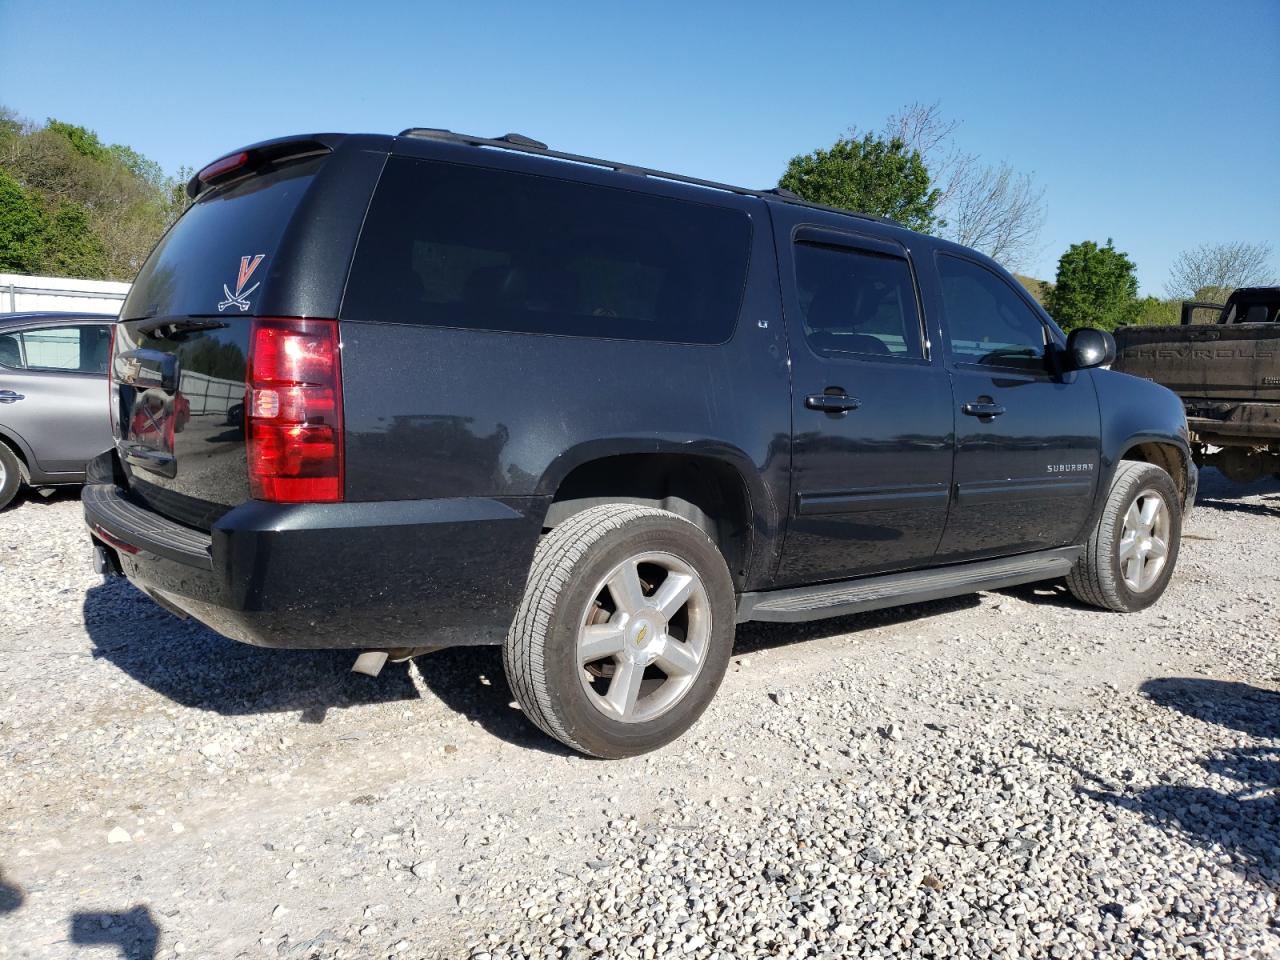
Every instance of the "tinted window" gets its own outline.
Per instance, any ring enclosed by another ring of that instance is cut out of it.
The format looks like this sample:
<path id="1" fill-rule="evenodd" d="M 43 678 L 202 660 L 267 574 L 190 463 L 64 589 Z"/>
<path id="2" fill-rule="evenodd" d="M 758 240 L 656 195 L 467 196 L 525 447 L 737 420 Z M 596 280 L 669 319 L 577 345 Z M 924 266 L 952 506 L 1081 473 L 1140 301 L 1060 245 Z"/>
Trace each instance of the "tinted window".
<path id="1" fill-rule="evenodd" d="M 0 335 L 0 364 L 39 370 L 55 370 L 86 373 L 105 374 L 110 348 L 110 328 L 104 325 L 94 324 L 81 326 L 60 326 L 44 329 L 33 329 Z"/>
<path id="2" fill-rule="evenodd" d="M 444 163 L 392 158 L 382 176 L 361 237 L 343 305 L 343 319 L 409 323 L 629 339 L 716 343 L 728 340 L 735 324 L 745 279 L 751 224 L 743 211 L 554 179 Z"/>
<path id="3" fill-rule="evenodd" d="M 1043 367 L 1046 342 L 1046 328 L 1039 318 L 1002 278 L 988 269 L 966 260 L 940 254 L 938 261 L 948 337 L 952 354 L 963 362 L 1037 369 Z"/>
<path id="4" fill-rule="evenodd" d="M 12 368 L 20 368 L 25 366 L 22 356 L 22 350 L 20 333 L 10 333 L 0 334 L 0 364 Z"/>
<path id="5" fill-rule="evenodd" d="M 122 309 L 123 320 L 168 315 L 239 315 L 250 312 L 261 294 L 261 285 L 269 273 L 279 241 L 300 200 L 313 181 L 322 159 L 291 164 L 204 195 L 192 205 L 163 237 L 142 268 Z"/>
<path id="6" fill-rule="evenodd" d="M 806 337 L 815 352 L 826 357 L 850 354 L 887 357 L 922 358 L 923 352 L 914 288 L 910 268 L 905 259 L 830 246 L 802 243 L 795 245 L 796 278 Z"/>

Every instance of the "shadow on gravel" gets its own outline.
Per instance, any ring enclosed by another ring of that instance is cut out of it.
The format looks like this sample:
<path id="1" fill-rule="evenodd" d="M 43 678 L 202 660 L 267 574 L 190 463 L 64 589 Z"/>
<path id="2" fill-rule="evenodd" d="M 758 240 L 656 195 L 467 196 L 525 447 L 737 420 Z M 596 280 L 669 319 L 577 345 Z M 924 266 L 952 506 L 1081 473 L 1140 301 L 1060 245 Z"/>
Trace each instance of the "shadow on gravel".
<path id="1" fill-rule="evenodd" d="M 1271 743 L 1258 746 L 1237 746 L 1220 751 L 1197 762 L 1212 777 L 1233 782 L 1221 790 L 1206 786 L 1161 785 L 1133 791 L 1112 785 L 1093 775 L 1083 774 L 1106 789 L 1082 789 L 1088 797 L 1141 814 L 1151 822 L 1176 831 L 1207 849 L 1227 853 L 1237 867 L 1242 868 L 1273 889 L 1280 888 L 1280 693 L 1242 683 L 1201 678 L 1161 678 L 1147 681 L 1141 689 L 1153 702 L 1201 721 L 1214 724 Z"/>
<path id="2" fill-rule="evenodd" d="M 126 912 L 82 912 L 74 914 L 71 920 L 71 941 L 77 945 L 92 946 L 114 946 L 118 948 L 122 957 L 140 960 L 152 960 L 156 955 L 159 932 L 148 907 L 138 906 Z"/>
<path id="3" fill-rule="evenodd" d="M 4 508 L 4 512 L 21 514 L 24 509 L 33 513 L 47 506 L 80 499 L 81 489 L 79 485 L 48 488 L 48 494 L 43 494 L 36 490 L 23 486 L 10 504 Z"/>
<path id="4" fill-rule="evenodd" d="M 93 657 L 107 659 L 133 679 L 183 706 L 229 715 L 300 711 L 302 722 L 321 723 L 329 709 L 365 704 L 417 699 L 418 694 L 404 665 L 390 665 L 376 678 L 350 673 L 356 651 L 275 650 L 255 647 L 227 639 L 192 620 L 182 620 L 165 611 L 122 578 L 110 578 L 85 592 L 83 611 L 86 628 L 94 646 Z"/>
<path id="5" fill-rule="evenodd" d="M 1236 499 L 1249 496 L 1280 493 L 1280 478 L 1268 476 L 1247 484 L 1238 483 L 1230 480 L 1214 468 L 1205 468 L 1200 471 L 1197 506 L 1230 509 Z"/>
<path id="6" fill-rule="evenodd" d="M 1203 508 L 1220 510 L 1228 512 L 1242 512 L 1264 517 L 1280 518 L 1280 495 L 1263 497 L 1263 503 L 1246 503 L 1233 500 L 1214 498 L 1197 498 L 1197 508 Z"/>
<path id="7" fill-rule="evenodd" d="M 12 913 L 19 909 L 25 900 L 25 896 L 21 888 L 4 877 L 3 869 L 0 869 L 0 914 Z"/>
<path id="8" fill-rule="evenodd" d="M 229 715 L 298 711 L 303 723 L 322 723 L 329 710 L 359 705 L 420 699 L 407 664 L 388 663 L 376 678 L 350 672 L 357 651 L 281 650 L 255 647 L 230 640 L 191 620 L 182 620 L 164 610 L 122 578 L 110 578 L 86 592 L 82 610 L 95 657 L 106 659 L 140 683 L 186 707 Z M 561 754 L 569 752 L 534 727 L 511 703 L 513 698 L 503 672 L 500 647 L 464 647 L 440 651 L 414 661 L 424 684 L 449 708 L 467 717 L 491 734 L 519 746 Z"/>
<path id="9" fill-rule="evenodd" d="M 449 648 L 417 658 L 415 664 L 424 683 L 446 706 L 481 726 L 489 734 L 517 746 L 561 756 L 579 756 L 542 732 L 513 704 L 514 697 L 506 680 L 500 646 L 477 646 Z"/>
<path id="10" fill-rule="evenodd" d="M 885 609 L 836 618 L 794 623 L 750 622 L 738 626 L 734 647 L 735 656 L 812 640 L 834 637 L 923 619 L 975 608 L 981 604 L 980 594 L 964 596 Z"/>

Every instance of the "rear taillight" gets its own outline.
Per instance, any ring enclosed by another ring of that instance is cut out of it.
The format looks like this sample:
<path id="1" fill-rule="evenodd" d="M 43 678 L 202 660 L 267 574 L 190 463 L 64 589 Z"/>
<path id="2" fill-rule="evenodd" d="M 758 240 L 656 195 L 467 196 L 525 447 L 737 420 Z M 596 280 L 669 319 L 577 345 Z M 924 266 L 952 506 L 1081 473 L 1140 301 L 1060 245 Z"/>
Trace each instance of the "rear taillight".
<path id="1" fill-rule="evenodd" d="M 245 416 L 250 494 L 255 499 L 278 502 L 331 502 L 343 500 L 343 439 L 340 348 L 337 320 L 259 318 L 253 321 L 249 362 L 246 378 Z"/>

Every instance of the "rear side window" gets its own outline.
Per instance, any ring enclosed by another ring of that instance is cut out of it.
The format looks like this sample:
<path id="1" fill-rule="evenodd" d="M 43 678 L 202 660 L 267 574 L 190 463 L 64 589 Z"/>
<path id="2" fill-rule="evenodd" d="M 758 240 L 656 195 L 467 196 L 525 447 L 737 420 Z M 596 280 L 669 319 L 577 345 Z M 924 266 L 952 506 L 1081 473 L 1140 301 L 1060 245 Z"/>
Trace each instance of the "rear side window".
<path id="1" fill-rule="evenodd" d="M 751 222 L 743 211 L 575 182 L 439 162 L 392 158 L 382 176 L 360 240 L 344 300 L 342 319 L 611 338 L 717 344 L 731 337 L 741 302 L 749 251 Z"/>
<path id="2" fill-rule="evenodd" d="M 156 316 L 229 315 L 251 314 L 273 263 L 278 244 L 303 195 L 311 184 L 324 158 L 292 163 L 204 195 L 188 209 L 160 241 L 140 271 L 122 310 L 122 319 L 133 320 Z"/>
<path id="3" fill-rule="evenodd" d="M 90 324 L 81 326 L 60 326 L 43 329 L 32 329 L 0 335 L 0 364 L 13 368 L 98 374 L 105 374 L 110 347 L 110 328 L 101 324 Z"/>
<path id="4" fill-rule="evenodd" d="M 838 247 L 799 242 L 794 248 L 797 288 L 804 319 L 804 329 L 809 346 L 820 356 L 835 357 L 846 355 L 917 359 L 923 357 L 922 340 L 911 269 L 905 259 Z"/>

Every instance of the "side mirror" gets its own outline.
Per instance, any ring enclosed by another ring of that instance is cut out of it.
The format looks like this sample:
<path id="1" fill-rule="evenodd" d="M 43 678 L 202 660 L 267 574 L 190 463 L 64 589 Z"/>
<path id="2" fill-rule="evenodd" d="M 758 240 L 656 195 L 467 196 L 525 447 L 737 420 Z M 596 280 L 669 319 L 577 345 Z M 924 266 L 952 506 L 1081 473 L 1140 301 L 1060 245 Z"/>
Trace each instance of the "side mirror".
<path id="1" fill-rule="evenodd" d="M 1068 335 L 1065 351 L 1067 356 L 1067 364 L 1070 369 L 1085 369 L 1108 366 L 1115 361 L 1117 353 L 1116 341 L 1109 332 L 1092 328 L 1077 328 Z"/>

